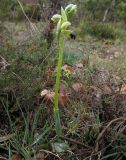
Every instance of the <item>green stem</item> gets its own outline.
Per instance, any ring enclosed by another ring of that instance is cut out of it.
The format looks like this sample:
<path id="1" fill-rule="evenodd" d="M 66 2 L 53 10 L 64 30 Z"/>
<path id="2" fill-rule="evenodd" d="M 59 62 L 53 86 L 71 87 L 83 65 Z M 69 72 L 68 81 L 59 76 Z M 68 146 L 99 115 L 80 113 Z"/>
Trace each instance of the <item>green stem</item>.
<path id="1" fill-rule="evenodd" d="M 55 123 L 56 133 L 58 137 L 61 136 L 62 132 L 62 129 L 60 120 L 60 116 L 58 104 L 59 90 L 60 81 L 61 73 L 62 61 L 63 57 L 64 43 L 64 39 L 63 35 L 60 35 L 59 40 L 59 52 L 58 63 L 57 68 L 56 83 L 55 90 L 54 105 L 54 117 Z"/>

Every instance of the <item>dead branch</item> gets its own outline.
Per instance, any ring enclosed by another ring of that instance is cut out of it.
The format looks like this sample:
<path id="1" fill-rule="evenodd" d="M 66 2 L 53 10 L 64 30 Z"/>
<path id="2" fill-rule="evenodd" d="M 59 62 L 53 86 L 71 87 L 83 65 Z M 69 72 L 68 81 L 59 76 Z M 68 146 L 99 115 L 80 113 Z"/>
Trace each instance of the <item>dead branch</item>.
<path id="1" fill-rule="evenodd" d="M 101 132 L 98 136 L 96 140 L 95 151 L 96 152 L 98 152 L 99 148 L 99 142 L 101 139 L 105 134 L 108 130 L 111 125 L 116 122 L 121 121 L 126 121 L 126 119 L 124 118 L 117 118 L 113 120 L 108 123 L 108 124 Z"/>
<path id="2" fill-rule="evenodd" d="M 89 149 L 92 150 L 93 148 L 83 143 L 77 141 L 73 139 L 62 136 L 60 138 L 64 139 L 70 142 L 81 146 Z"/>

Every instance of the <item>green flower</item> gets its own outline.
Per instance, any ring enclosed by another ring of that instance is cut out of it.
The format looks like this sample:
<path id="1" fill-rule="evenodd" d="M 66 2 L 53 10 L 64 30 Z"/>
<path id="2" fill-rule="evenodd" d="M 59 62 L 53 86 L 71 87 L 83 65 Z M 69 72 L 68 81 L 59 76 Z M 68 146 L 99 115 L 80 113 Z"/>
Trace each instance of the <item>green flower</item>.
<path id="1" fill-rule="evenodd" d="M 58 23 L 61 18 L 61 15 L 57 14 L 55 14 L 51 19 L 54 23 Z"/>
<path id="2" fill-rule="evenodd" d="M 67 15 L 67 17 L 71 17 L 72 15 L 76 13 L 77 7 L 77 6 L 73 4 L 69 4 L 65 9 L 65 11 Z"/>
<path id="3" fill-rule="evenodd" d="M 69 31 L 68 28 L 71 24 L 68 20 L 69 17 L 73 15 L 76 11 L 76 7 L 77 9 L 76 5 L 72 4 L 69 4 L 64 10 L 61 6 L 61 15 L 59 14 L 55 14 L 51 19 L 56 25 L 57 23 L 57 26 L 56 33 L 59 38 L 60 33 L 61 33 L 65 36 L 69 36 L 71 33 L 70 29 Z"/>

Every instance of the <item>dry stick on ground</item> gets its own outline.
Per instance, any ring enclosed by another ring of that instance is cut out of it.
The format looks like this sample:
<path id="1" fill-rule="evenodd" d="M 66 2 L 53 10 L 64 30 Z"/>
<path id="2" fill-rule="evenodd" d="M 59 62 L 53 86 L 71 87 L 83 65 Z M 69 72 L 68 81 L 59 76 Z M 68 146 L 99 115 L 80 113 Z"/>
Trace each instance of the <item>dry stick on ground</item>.
<path id="1" fill-rule="evenodd" d="M 2 156 L 0 156 L 0 160 L 8 160 L 8 159 Z"/>
<path id="2" fill-rule="evenodd" d="M 1 55 L 0 57 L 0 69 L 6 69 L 6 67 L 10 65 Z"/>
<path id="3" fill-rule="evenodd" d="M 108 146 L 112 146 L 110 145 L 114 142 L 113 141 L 104 148 L 96 153 L 92 152 L 90 156 L 86 157 L 85 160 L 89 160 L 90 157 L 90 160 L 92 156 L 96 156 L 101 152 L 107 149 L 108 148 L 110 147 Z M 85 154 L 84 152 L 83 154 Z"/>
<path id="4" fill-rule="evenodd" d="M 112 124 L 118 121 L 126 121 L 126 119 L 124 118 L 117 118 L 113 120 L 108 123 L 108 124 L 101 132 L 98 136 L 96 140 L 95 150 L 93 151 L 98 152 L 99 148 L 99 142 L 101 139 L 105 134 L 109 128 Z"/>
<path id="5" fill-rule="evenodd" d="M 64 139 L 72 143 L 82 146 L 91 150 L 93 150 L 93 148 L 83 143 L 77 141 L 73 139 L 62 136 L 59 137 L 63 139 Z"/>
<path id="6" fill-rule="evenodd" d="M 61 160 L 64 160 L 57 155 L 58 154 L 54 154 L 54 153 L 47 150 L 41 149 L 43 150 L 38 151 L 40 152 L 44 152 L 52 155 Z"/>
<path id="7" fill-rule="evenodd" d="M 8 140 L 14 137 L 16 135 L 14 134 L 10 134 L 5 136 L 0 137 L 0 142 L 3 142 Z"/>
<path id="8" fill-rule="evenodd" d="M 51 57 L 51 53 L 52 55 L 54 51 L 57 47 L 57 45 L 53 46 L 52 46 L 49 51 L 49 55 L 48 53 L 47 55 L 43 60 L 40 65 L 42 65 L 43 64 L 45 60 L 47 60 L 50 55 Z"/>
<path id="9" fill-rule="evenodd" d="M 104 148 L 95 153 L 93 151 L 92 154 L 85 159 L 86 160 L 91 157 L 95 155 L 99 155 L 97 154 L 104 151 L 111 146 L 113 142 L 117 140 L 117 136 L 115 140 L 114 138 L 111 142 L 112 143 L 110 143 Z M 124 130 L 125 132 L 126 126 L 125 124 L 124 127 L 119 130 L 118 133 L 122 133 Z M 121 124 L 125 122 L 123 121 L 122 123 L 121 121 L 119 125 L 118 126 L 119 129 L 120 125 L 123 125 Z"/>
<path id="10" fill-rule="evenodd" d="M 120 132 L 118 133 L 121 133 L 125 131 L 126 129 L 126 125 L 118 131 Z"/>

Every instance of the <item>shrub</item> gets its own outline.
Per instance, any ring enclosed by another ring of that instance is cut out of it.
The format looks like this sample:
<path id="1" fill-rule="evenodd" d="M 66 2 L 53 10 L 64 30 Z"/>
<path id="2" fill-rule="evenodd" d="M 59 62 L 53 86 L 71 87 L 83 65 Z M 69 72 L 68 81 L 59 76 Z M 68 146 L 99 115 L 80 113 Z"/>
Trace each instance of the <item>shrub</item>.
<path id="1" fill-rule="evenodd" d="M 92 24 L 91 22 L 83 22 L 85 23 L 81 23 L 80 28 L 80 35 L 82 39 L 86 34 L 88 34 L 94 36 L 100 39 L 116 39 L 118 36 L 118 34 L 116 30 L 112 24 L 108 23 L 96 23 Z"/>
<path id="2" fill-rule="evenodd" d="M 21 20 L 25 18 L 21 8 L 17 1 L 15 0 L 1 0 L 0 11 L 0 18 L 4 20 L 6 19 L 7 20 L 11 20 L 13 18 L 17 18 L 15 19 Z M 32 5 L 24 3 L 21 3 L 26 14 L 29 18 L 38 19 L 39 16 L 40 18 L 40 9 L 38 5 Z"/>
<path id="3" fill-rule="evenodd" d="M 34 19 L 38 19 L 39 16 L 40 18 L 40 10 L 38 6 L 37 5 L 33 5 L 23 4 L 23 8 L 25 12 L 28 17 Z M 26 18 L 25 17 L 20 6 L 18 5 L 16 8 L 16 17 L 15 18 L 19 20 Z"/>
<path id="4" fill-rule="evenodd" d="M 86 21 L 82 21 L 80 24 L 79 29 L 77 32 L 82 39 L 85 39 L 86 35 L 89 34 L 90 30 L 91 30 L 91 26 L 90 22 Z"/>
<path id="5" fill-rule="evenodd" d="M 90 32 L 91 34 L 99 38 L 108 39 L 116 39 L 117 35 L 115 28 L 110 24 L 100 23 L 98 24 L 93 25 L 92 30 Z"/>
<path id="6" fill-rule="evenodd" d="M 117 14 L 120 19 L 125 21 L 126 23 L 126 2 L 121 2 L 118 7 L 116 13 L 117 11 Z"/>
<path id="7" fill-rule="evenodd" d="M 8 0 L 1 0 L 0 3 L 0 19 L 4 19 L 9 16 L 11 6 L 11 2 Z"/>

